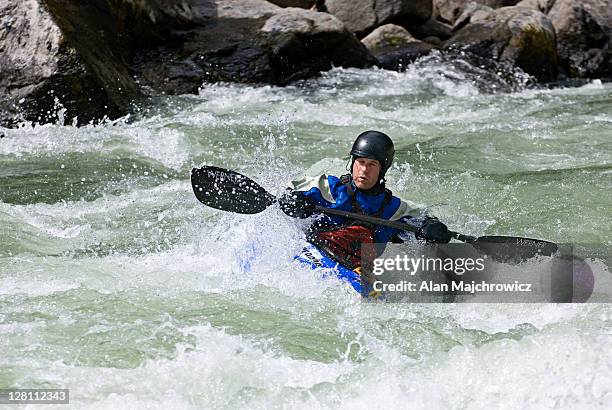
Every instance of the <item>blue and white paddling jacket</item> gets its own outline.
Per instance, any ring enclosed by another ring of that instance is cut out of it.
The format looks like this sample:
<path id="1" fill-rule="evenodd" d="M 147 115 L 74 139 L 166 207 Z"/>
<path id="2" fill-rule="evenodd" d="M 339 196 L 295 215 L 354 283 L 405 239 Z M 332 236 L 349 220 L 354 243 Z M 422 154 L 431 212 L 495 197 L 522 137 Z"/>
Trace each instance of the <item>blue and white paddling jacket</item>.
<path id="1" fill-rule="evenodd" d="M 308 181 L 301 181 L 301 187 L 308 184 L 313 187 L 302 193 L 320 206 L 379 217 L 383 219 L 407 223 L 419 228 L 421 227 L 426 217 L 425 213 L 413 203 L 401 199 L 392 195 L 389 189 L 375 195 L 370 195 L 358 190 L 349 175 L 338 177 L 324 174 Z M 397 236 L 404 240 L 414 239 L 413 233 L 389 227 L 375 226 L 374 237 L 376 243 L 388 243 L 392 237 Z M 325 215 L 326 221 L 340 226 L 351 222 L 346 218 L 337 216 Z M 355 208 L 351 191 L 354 195 L 357 209 Z"/>

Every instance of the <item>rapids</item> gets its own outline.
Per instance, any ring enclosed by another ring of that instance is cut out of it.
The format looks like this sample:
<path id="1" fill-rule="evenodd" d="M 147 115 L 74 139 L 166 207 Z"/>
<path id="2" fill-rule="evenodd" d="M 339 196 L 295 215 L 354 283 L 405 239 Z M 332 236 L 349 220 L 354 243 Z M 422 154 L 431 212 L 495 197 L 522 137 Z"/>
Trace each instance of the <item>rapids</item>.
<path id="1" fill-rule="evenodd" d="M 364 303 L 340 282 L 325 280 L 292 260 L 302 243 L 301 227 L 274 207 L 257 216 L 231 215 L 205 207 L 194 198 L 189 181 L 190 168 L 206 163 L 240 171 L 277 194 L 295 177 L 319 162 L 342 173 L 352 139 L 364 129 L 381 129 L 396 142 L 396 160 L 388 175 L 393 193 L 424 205 L 452 229 L 474 235 L 495 234 L 537 237 L 561 243 L 594 243 L 609 251 L 612 239 L 612 85 L 596 81 L 578 88 L 534 89 L 523 87 L 526 79 L 517 74 L 510 80 L 492 80 L 475 69 L 432 57 L 400 73 L 378 70 L 334 69 L 321 77 L 283 88 L 229 84 L 204 85 L 197 96 L 168 97 L 135 116 L 88 126 L 26 124 L 0 132 L 0 255 L 0 388 L 68 388 L 74 408 L 277 408 L 389 408 L 588 408 L 612 406 L 612 308 L 607 304 L 401 304 Z M 241 271 L 240 260 L 254 259 L 249 274 Z M 610 276 L 605 264 L 593 262 L 599 276 Z"/>

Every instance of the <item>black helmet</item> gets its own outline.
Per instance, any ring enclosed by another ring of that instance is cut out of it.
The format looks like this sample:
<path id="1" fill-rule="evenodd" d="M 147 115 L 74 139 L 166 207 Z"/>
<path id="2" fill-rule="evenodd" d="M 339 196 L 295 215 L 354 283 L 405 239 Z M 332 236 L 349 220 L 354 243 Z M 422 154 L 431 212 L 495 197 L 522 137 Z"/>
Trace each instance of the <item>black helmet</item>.
<path id="1" fill-rule="evenodd" d="M 381 132 L 369 130 L 362 133 L 358 136 L 353 145 L 350 154 L 352 157 L 352 163 L 354 163 L 355 159 L 360 157 L 378 160 L 381 166 L 381 172 L 379 176 L 379 180 L 383 178 L 385 174 L 392 164 L 395 150 L 393 142 L 389 136 Z"/>

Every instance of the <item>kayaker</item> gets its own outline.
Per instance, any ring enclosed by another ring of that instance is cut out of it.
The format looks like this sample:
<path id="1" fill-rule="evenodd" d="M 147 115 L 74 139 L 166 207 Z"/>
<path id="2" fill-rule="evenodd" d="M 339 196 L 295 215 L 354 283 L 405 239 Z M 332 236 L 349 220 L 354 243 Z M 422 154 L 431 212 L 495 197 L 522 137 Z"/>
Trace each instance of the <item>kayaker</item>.
<path id="1" fill-rule="evenodd" d="M 279 203 L 283 212 L 292 217 L 307 218 L 316 214 L 315 205 L 375 216 L 384 219 L 411 224 L 419 229 L 416 234 L 384 226 L 374 226 L 345 218 L 325 215 L 318 218 L 310 227 L 308 233 L 308 240 L 323 249 L 340 262 L 351 265 L 357 264 L 360 257 L 360 243 L 379 243 L 379 254 L 384 248 L 384 244 L 391 242 L 397 243 L 409 238 L 416 238 L 429 242 L 448 243 L 452 237 L 447 226 L 434 217 L 426 215 L 403 200 L 393 195 L 385 185 L 385 175 L 392 163 L 395 151 L 393 142 L 389 136 L 379 131 L 365 131 L 357 137 L 350 152 L 351 160 L 350 173 L 340 177 L 323 175 L 316 180 L 315 186 L 306 191 L 290 190 L 280 198 Z"/>

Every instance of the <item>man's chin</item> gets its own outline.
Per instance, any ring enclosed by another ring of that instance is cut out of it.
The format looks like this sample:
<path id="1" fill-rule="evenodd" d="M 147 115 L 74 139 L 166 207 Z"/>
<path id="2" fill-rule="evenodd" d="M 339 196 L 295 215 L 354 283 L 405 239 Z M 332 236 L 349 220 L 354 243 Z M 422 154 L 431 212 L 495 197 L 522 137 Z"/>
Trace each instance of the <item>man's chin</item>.
<path id="1" fill-rule="evenodd" d="M 367 190 L 372 188 L 373 186 L 374 185 L 370 186 L 359 182 L 356 182 L 355 184 L 358 189 L 366 191 Z"/>

